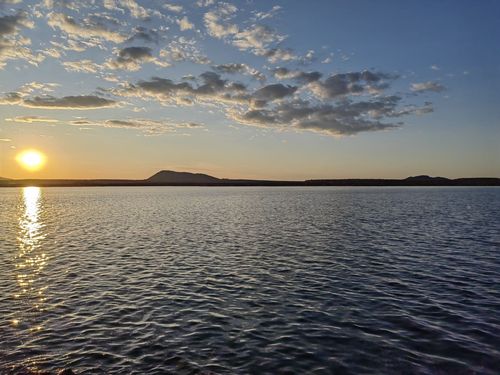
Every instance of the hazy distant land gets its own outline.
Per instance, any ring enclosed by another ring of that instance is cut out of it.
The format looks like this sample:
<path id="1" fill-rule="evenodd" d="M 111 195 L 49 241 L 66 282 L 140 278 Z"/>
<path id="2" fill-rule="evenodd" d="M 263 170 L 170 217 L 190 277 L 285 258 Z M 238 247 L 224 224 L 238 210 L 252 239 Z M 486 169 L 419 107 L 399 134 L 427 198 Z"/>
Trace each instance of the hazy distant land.
<path id="1" fill-rule="evenodd" d="M 116 179 L 16 179 L 0 178 L 0 187 L 8 187 L 39 186 L 44 187 L 99 186 L 500 186 L 500 178 L 464 178 L 450 179 L 442 177 L 432 177 L 424 175 L 411 177 L 403 179 L 315 179 L 300 181 L 262 180 L 240 179 L 223 179 L 199 173 L 180 172 L 167 170 L 163 170 L 144 180 Z"/>

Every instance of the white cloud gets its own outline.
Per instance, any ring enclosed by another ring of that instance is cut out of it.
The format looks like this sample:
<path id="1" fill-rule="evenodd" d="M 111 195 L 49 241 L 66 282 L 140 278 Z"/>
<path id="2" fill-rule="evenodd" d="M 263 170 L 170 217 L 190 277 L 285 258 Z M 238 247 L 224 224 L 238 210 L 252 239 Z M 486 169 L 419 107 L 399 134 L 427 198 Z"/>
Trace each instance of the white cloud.
<path id="1" fill-rule="evenodd" d="M 179 26 L 181 31 L 189 30 L 194 28 L 194 24 L 190 22 L 188 18 L 185 16 L 181 19 L 179 19 L 176 21 Z"/>
<path id="2" fill-rule="evenodd" d="M 102 24 L 93 21 L 89 19 L 77 22 L 76 20 L 71 17 L 61 13 L 52 12 L 48 16 L 48 23 L 53 29 L 57 28 L 74 37 L 79 38 L 90 38 L 94 37 L 104 39 L 116 43 L 121 43 L 123 42 L 128 38 L 116 31 L 112 31 Z"/>
<path id="3" fill-rule="evenodd" d="M 166 9 L 172 12 L 179 13 L 183 11 L 183 7 L 181 5 L 177 5 L 166 3 L 165 3 L 161 6 Z"/>
<path id="4" fill-rule="evenodd" d="M 204 22 L 208 32 L 212 36 L 218 38 L 223 38 L 238 33 L 238 26 L 229 22 L 238 9 L 233 5 L 226 3 L 220 3 L 218 7 L 215 10 L 205 13 L 204 18 Z"/>
<path id="5" fill-rule="evenodd" d="M 67 71 L 74 72 L 92 73 L 96 73 L 102 68 L 97 64 L 92 61 L 93 60 L 83 59 L 85 60 L 73 61 L 68 61 L 62 62 L 62 64 Z"/>
<path id="6" fill-rule="evenodd" d="M 56 123 L 59 121 L 56 119 L 38 116 L 16 116 L 18 117 L 10 118 L 6 118 L 5 120 L 10 122 L 27 123 Z"/>
<path id="7" fill-rule="evenodd" d="M 437 82 L 431 81 L 426 81 L 428 82 L 416 83 L 412 83 L 410 87 L 410 90 L 414 92 L 424 92 L 428 91 L 435 92 L 441 92 L 445 90 L 446 88 L 441 84 Z"/>
<path id="8" fill-rule="evenodd" d="M 83 127 L 93 126 L 118 129 L 129 129 L 138 130 L 148 135 L 158 135 L 168 133 L 174 133 L 180 129 L 186 130 L 187 129 L 192 129 L 205 128 L 202 124 L 191 122 L 178 122 L 171 120 L 157 120 L 134 118 L 129 118 L 125 119 L 94 120 L 84 119 L 80 119 L 69 122 L 72 125 Z"/>

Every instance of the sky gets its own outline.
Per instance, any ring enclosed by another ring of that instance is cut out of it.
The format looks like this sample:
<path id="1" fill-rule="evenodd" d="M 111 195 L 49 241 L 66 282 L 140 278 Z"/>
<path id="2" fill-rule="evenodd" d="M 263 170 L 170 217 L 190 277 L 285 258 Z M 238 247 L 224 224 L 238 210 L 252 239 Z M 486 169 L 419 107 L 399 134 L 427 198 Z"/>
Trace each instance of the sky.
<path id="1" fill-rule="evenodd" d="M 168 1 L 152 0 L 0 0 L 0 177 L 15 178 L 146 178 L 162 169 L 205 173 L 220 177 L 300 180 L 315 178 L 401 178 L 421 174 L 450 177 L 500 177 L 500 1 L 414 0 L 217 1 L 213 0 Z M 45 167 L 33 173 L 16 163 L 16 155 L 27 149 L 35 149 L 46 155 Z"/>

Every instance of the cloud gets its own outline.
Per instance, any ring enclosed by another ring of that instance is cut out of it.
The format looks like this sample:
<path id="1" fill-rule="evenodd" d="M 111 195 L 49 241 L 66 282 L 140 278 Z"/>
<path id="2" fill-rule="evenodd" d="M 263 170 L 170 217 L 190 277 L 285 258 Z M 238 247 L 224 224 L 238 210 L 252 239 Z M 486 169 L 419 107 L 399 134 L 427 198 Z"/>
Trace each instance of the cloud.
<path id="1" fill-rule="evenodd" d="M 207 7 L 214 4 L 215 2 L 215 0 L 198 0 L 196 3 L 197 6 L 200 7 Z"/>
<path id="2" fill-rule="evenodd" d="M 237 9 L 234 5 L 226 3 L 219 3 L 218 7 L 215 10 L 205 13 L 204 17 L 204 21 L 208 34 L 214 37 L 221 39 L 228 36 L 238 33 L 238 26 L 234 24 L 230 23 L 230 21 Z"/>
<path id="3" fill-rule="evenodd" d="M 270 11 L 266 12 L 259 12 L 255 13 L 255 16 L 257 20 L 262 20 L 274 17 L 282 8 L 281 6 L 277 5 L 275 6 L 273 6 L 273 7 Z"/>
<path id="4" fill-rule="evenodd" d="M 210 71 L 203 73 L 196 79 L 197 85 L 186 82 L 176 83 L 170 79 L 154 77 L 146 81 L 140 81 L 135 84 L 130 84 L 123 88 L 111 91 L 116 95 L 129 96 L 134 96 L 144 99 L 149 98 L 153 98 L 164 104 L 191 105 L 195 103 L 208 104 L 226 104 L 245 103 L 249 104 L 252 98 L 245 85 L 225 80 L 218 74 Z"/>
<path id="5" fill-rule="evenodd" d="M 115 9 L 119 5 L 128 10 L 133 18 L 143 19 L 147 19 L 151 16 L 152 12 L 141 6 L 134 0 L 106 0 L 104 3 L 105 7 L 109 9 Z"/>
<path id="6" fill-rule="evenodd" d="M 153 62 L 159 64 L 163 64 L 168 67 L 168 64 L 160 62 L 153 57 L 152 53 L 152 49 L 148 47 L 137 47 L 128 47 L 118 50 L 117 51 L 118 56 L 115 60 L 109 59 L 105 62 L 105 67 L 109 69 L 120 69 L 132 71 L 136 71 L 140 69 L 142 63 L 147 62 Z"/>
<path id="7" fill-rule="evenodd" d="M 101 69 L 100 65 L 96 64 L 92 60 L 84 59 L 85 60 L 73 61 L 68 61 L 62 62 L 62 64 L 66 70 L 71 72 L 92 73 L 96 73 Z"/>
<path id="8" fill-rule="evenodd" d="M 25 107 L 51 109 L 68 109 L 83 110 L 115 107 L 119 106 L 117 102 L 113 100 L 107 99 L 93 95 L 81 95 L 79 96 L 67 96 L 59 98 L 50 96 L 42 97 L 35 97 L 31 99 L 26 99 L 22 102 Z"/>
<path id="9" fill-rule="evenodd" d="M 10 142 L 13 140 L 6 138 L 0 138 L 0 142 Z"/>
<path id="10" fill-rule="evenodd" d="M 158 135 L 168 133 L 174 133 L 179 129 L 193 129 L 204 128 L 204 125 L 193 122 L 177 122 L 170 120 L 161 120 L 163 121 L 147 119 L 118 119 L 98 120 L 78 119 L 70 122 L 71 125 L 83 127 L 94 126 L 118 129 L 129 129 L 138 130 L 149 135 Z"/>
<path id="11" fill-rule="evenodd" d="M 298 60 L 299 58 L 291 49 L 275 48 L 271 48 L 271 49 L 260 51 L 264 57 L 265 56 L 268 60 L 270 62 L 274 64 L 280 62 L 288 62 Z"/>
<path id="12" fill-rule="evenodd" d="M 28 20 L 26 13 L 20 12 L 15 15 L 0 17 L 0 37 L 2 37 L 13 34 L 17 33 L 20 27 L 26 27 L 33 28 L 33 23 Z"/>
<path id="13" fill-rule="evenodd" d="M 322 81 L 316 81 L 311 84 L 311 90 L 317 97 L 329 100 L 348 95 L 356 95 L 368 93 L 376 93 L 388 87 L 388 84 L 383 81 L 386 80 L 396 78 L 387 74 L 368 71 L 365 70 L 361 72 L 341 73 L 333 75 Z"/>
<path id="14" fill-rule="evenodd" d="M 263 87 L 257 90 L 253 95 L 254 98 L 258 100 L 268 101 L 272 101 L 286 97 L 291 95 L 295 93 L 298 87 L 292 86 L 286 86 L 282 84 L 272 84 Z"/>
<path id="15" fill-rule="evenodd" d="M 433 111 L 432 104 L 427 101 L 424 106 L 402 105 L 402 96 L 392 95 L 382 96 L 382 91 L 389 87 L 387 81 L 397 78 L 385 73 L 366 71 L 332 75 L 322 82 L 320 72 L 305 72 L 283 68 L 278 68 L 272 71 L 279 77 L 294 80 L 299 86 L 285 85 L 281 83 L 269 84 L 253 90 L 245 85 L 224 79 L 216 72 L 204 72 L 193 83 L 184 81 L 177 83 L 169 79 L 155 77 L 147 81 L 141 81 L 114 93 L 118 95 L 138 97 L 142 99 L 153 98 L 164 104 L 191 105 L 195 103 L 219 106 L 225 113 L 228 118 L 242 124 L 279 130 L 312 131 L 335 136 L 356 134 L 362 132 L 385 130 L 399 127 L 403 123 L 391 121 L 404 116 L 425 114 Z M 247 70 L 244 66 L 237 64 L 225 64 L 213 67 L 218 71 L 230 74 L 237 73 Z M 308 100 L 301 99 L 304 89 L 313 92 L 319 89 L 314 85 L 320 85 L 321 90 L 326 90 Z"/>
<path id="16" fill-rule="evenodd" d="M 441 92 L 445 90 L 445 86 L 441 85 L 440 83 L 431 81 L 426 81 L 428 82 L 416 83 L 412 83 L 410 87 L 410 90 L 414 92 L 424 92 L 428 91 L 433 92 Z"/>
<path id="17" fill-rule="evenodd" d="M 14 92 L 10 92 L 0 97 L 0 105 L 17 105 L 22 103 L 23 99 L 20 93 Z"/>
<path id="18" fill-rule="evenodd" d="M 173 40 L 168 44 L 166 48 L 161 50 L 159 54 L 165 61 L 171 63 L 176 62 L 180 62 L 189 61 L 198 64 L 206 64 L 211 63 L 207 56 L 202 53 L 197 46 L 196 40 L 183 37 L 178 37 L 177 39 Z"/>
<path id="19" fill-rule="evenodd" d="M 189 30 L 194 28 L 194 24 L 190 22 L 186 16 L 182 17 L 184 18 L 179 19 L 176 21 L 179 26 L 181 31 Z"/>
<path id="20" fill-rule="evenodd" d="M 399 124 L 385 123 L 369 115 L 369 111 L 375 108 L 381 108 L 387 112 L 394 110 L 397 103 L 390 101 L 386 102 L 382 99 L 381 101 L 367 102 L 346 102 L 335 105 L 328 104 L 324 105 L 314 105 L 307 101 L 297 100 L 281 103 L 271 109 L 252 109 L 245 112 L 231 111 L 230 116 L 237 121 L 246 125 L 279 129 L 298 130 L 308 130 L 336 136 L 347 135 L 353 135 L 362 132 L 383 130 L 397 128 Z"/>
<path id="21" fill-rule="evenodd" d="M 153 43 L 157 44 L 159 42 L 160 38 L 160 37 L 159 33 L 155 30 L 150 29 L 140 26 L 134 28 L 134 34 L 126 41 L 129 42 L 133 42 L 139 40 L 141 40 L 148 43 Z"/>
<path id="22" fill-rule="evenodd" d="M 313 50 L 291 49 L 286 43 L 287 36 L 273 27 L 272 18 L 282 10 L 280 6 L 269 7 L 257 12 L 246 4 L 241 7 L 222 1 L 196 0 L 190 4 L 178 1 L 112 0 L 79 2 L 74 0 L 41 0 L 29 8 L 31 12 L 16 12 L 9 6 L 1 9 L 11 13 L 0 16 L 0 69 L 8 60 L 23 59 L 14 68 L 22 74 L 27 62 L 35 65 L 50 57 L 61 61 L 55 67 L 70 72 L 73 79 L 64 79 L 65 83 L 89 87 L 95 80 L 81 81 L 81 76 L 72 73 L 85 73 L 102 82 L 104 87 L 89 95 L 64 96 L 55 86 L 33 82 L 24 85 L 15 92 L 0 94 L 0 104 L 45 109 L 90 109 L 120 107 L 122 97 L 133 98 L 130 109 L 141 107 L 140 100 L 154 101 L 156 105 L 199 105 L 218 109 L 229 119 L 247 125 L 298 131 L 308 130 L 333 135 L 341 135 L 400 127 L 399 117 L 433 112 L 433 104 L 415 105 L 411 103 L 417 95 L 393 95 L 390 85 L 397 76 L 373 71 L 342 72 L 326 74 L 319 62 L 329 63 L 333 55 L 326 46 Z M 144 129 L 152 134 L 174 128 L 173 123 L 141 119 L 111 119 L 97 121 L 83 120 L 99 126 Z M 168 69 L 182 78 L 155 73 L 156 77 L 129 73 L 153 66 L 149 64 L 164 68 L 176 64 L 176 69 Z M 410 92 L 441 91 L 445 88 L 435 81 L 411 84 Z M 19 116 L 8 119 L 17 122 L 46 122 L 51 120 L 38 116 Z M 241 57 L 228 61 L 223 59 L 233 54 L 220 53 L 219 47 L 231 48 Z M 207 36 L 220 39 L 214 42 L 218 49 L 203 49 Z M 303 66 L 317 60 L 316 71 Z M 0 4 L 13 3 L 18 0 L 0 0 Z M 247 53 L 255 54 L 249 63 Z M 26 32 L 25 28 L 34 28 L 36 22 L 36 30 Z M 190 63 L 202 65 L 213 64 L 207 67 L 194 66 Z M 338 49 L 339 59 L 346 54 Z M 128 82 L 126 77 L 141 77 Z M 217 63 L 210 62 L 208 53 Z M 179 31 L 195 30 L 187 34 Z M 204 31 L 196 30 L 199 25 Z"/>
<path id="23" fill-rule="evenodd" d="M 165 3 L 161 6 L 166 9 L 172 12 L 179 13 L 183 11 L 183 7 L 180 5 L 175 5 L 167 3 Z"/>
<path id="24" fill-rule="evenodd" d="M 251 50 L 254 54 L 259 55 L 265 54 L 269 45 L 273 43 L 278 43 L 284 40 L 285 36 L 279 34 L 275 31 L 267 26 L 263 25 L 252 25 L 252 26 L 234 35 L 233 44 L 241 50 Z"/>
<path id="25" fill-rule="evenodd" d="M 37 65 L 45 59 L 45 55 L 41 53 L 34 54 L 28 46 L 31 44 L 31 40 L 18 34 L 21 28 L 33 28 L 34 26 L 33 22 L 28 19 L 26 12 L 18 12 L 17 14 L 9 16 L 4 16 L 0 17 L 0 69 L 4 68 L 8 60 L 22 59 L 33 65 Z"/>
<path id="26" fill-rule="evenodd" d="M 5 120 L 10 122 L 27 123 L 56 123 L 59 121 L 56 119 L 38 116 L 16 116 L 18 117 L 10 118 L 6 118 Z"/>
<path id="27" fill-rule="evenodd" d="M 260 81 L 265 81 L 266 79 L 265 75 L 257 70 L 251 67 L 246 64 L 240 63 L 230 63 L 228 64 L 222 64 L 214 66 L 213 65 L 213 69 L 220 73 L 231 74 L 237 74 L 237 73 L 250 76 Z"/>
<path id="28" fill-rule="evenodd" d="M 59 98 L 51 96 L 36 96 L 32 98 L 26 98 L 26 95 L 18 92 L 12 92 L 0 97 L 0 105 L 18 105 L 29 108 L 52 109 L 64 109 L 83 110 L 118 107 L 119 103 L 113 100 L 91 95 L 67 96 Z"/>
<path id="29" fill-rule="evenodd" d="M 111 42 L 118 43 L 124 42 L 127 38 L 118 32 L 110 30 L 103 22 L 96 19 L 87 18 L 81 21 L 77 21 L 73 18 L 67 15 L 60 13 L 53 12 L 48 14 L 48 23 L 53 29 L 57 28 L 69 35 L 78 38 L 100 38 Z"/>
<path id="30" fill-rule="evenodd" d="M 290 70 L 287 68 L 281 67 L 279 68 L 273 69 L 273 73 L 276 78 L 281 80 L 284 79 L 294 80 L 296 82 L 301 84 L 305 84 L 317 81 L 322 77 L 322 73 L 315 71 L 310 72 L 306 72 L 295 70 Z"/>

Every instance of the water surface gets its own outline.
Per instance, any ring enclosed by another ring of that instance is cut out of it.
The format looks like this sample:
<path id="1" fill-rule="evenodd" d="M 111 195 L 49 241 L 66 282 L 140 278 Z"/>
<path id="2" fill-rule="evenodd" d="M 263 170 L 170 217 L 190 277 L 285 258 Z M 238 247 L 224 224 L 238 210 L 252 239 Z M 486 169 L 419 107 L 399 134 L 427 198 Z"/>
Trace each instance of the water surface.
<path id="1" fill-rule="evenodd" d="M 14 373 L 28 369 L 54 372 L 64 368 L 87 374 L 329 374 L 333 373 L 372 374 L 499 374 L 500 367 L 500 188 L 253 188 L 139 187 L 135 188 L 48 188 L 0 189 L 0 373 Z"/>

